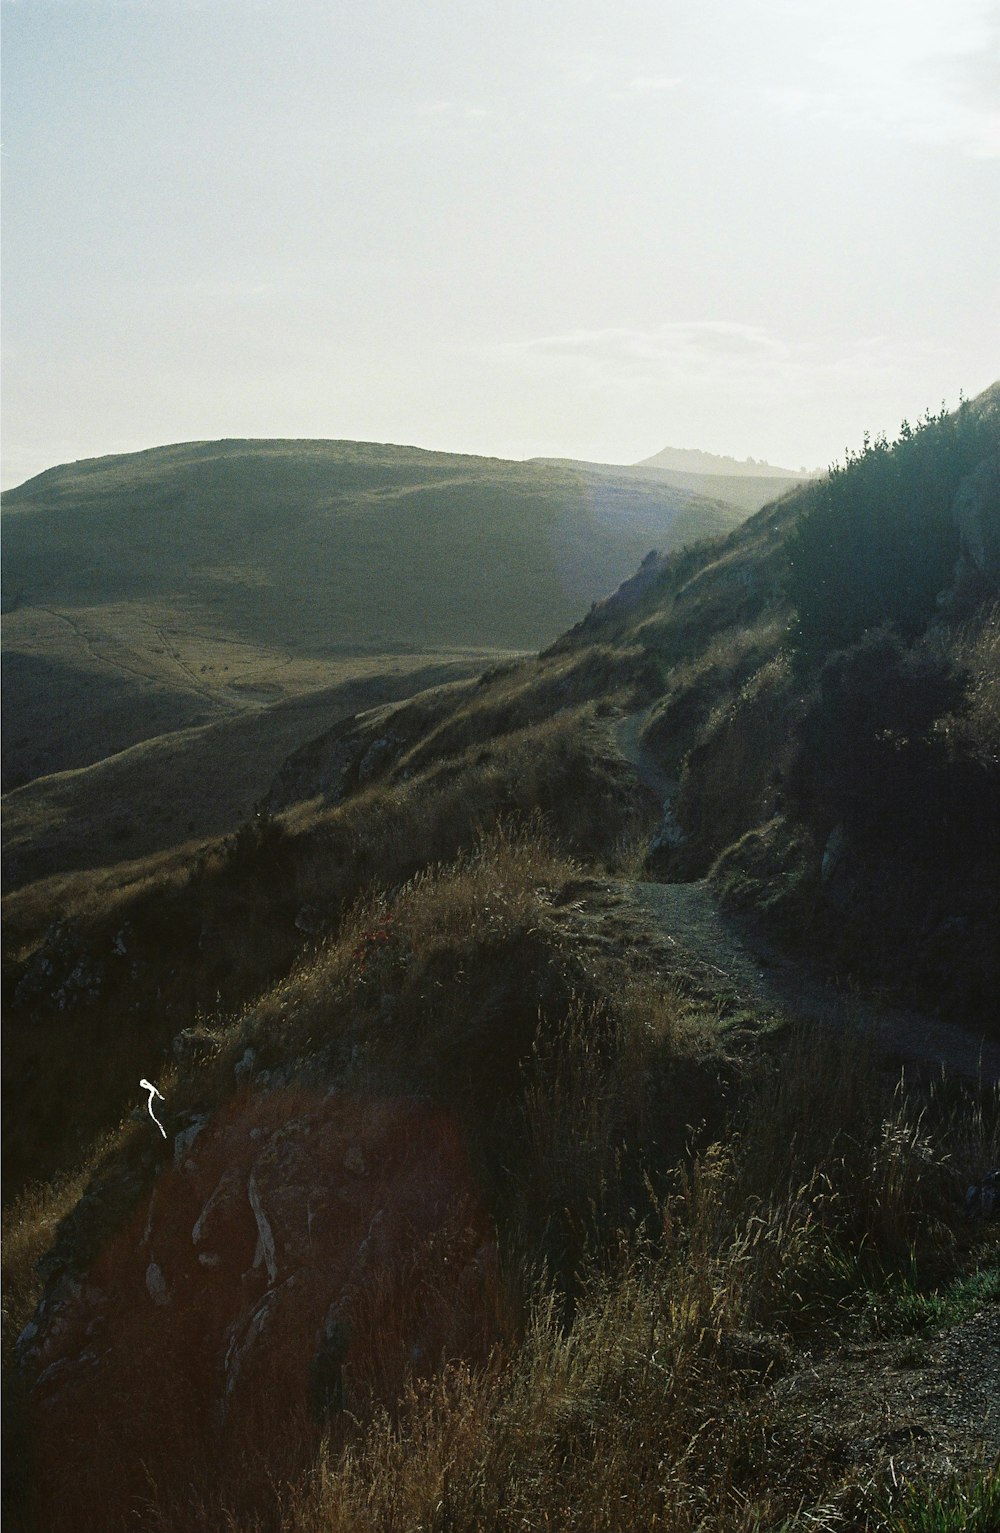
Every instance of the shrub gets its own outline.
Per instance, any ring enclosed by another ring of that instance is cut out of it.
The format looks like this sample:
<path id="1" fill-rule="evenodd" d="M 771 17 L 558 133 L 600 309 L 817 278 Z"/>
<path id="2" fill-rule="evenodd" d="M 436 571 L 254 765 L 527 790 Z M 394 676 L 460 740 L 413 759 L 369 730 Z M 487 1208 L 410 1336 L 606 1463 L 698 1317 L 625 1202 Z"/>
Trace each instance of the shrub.
<path id="1" fill-rule="evenodd" d="M 888 624 L 910 639 L 922 631 L 933 614 L 938 594 L 950 584 L 959 547 L 959 534 L 951 510 L 959 484 L 997 445 L 997 417 L 989 408 L 976 409 L 966 402 L 955 413 L 928 414 L 915 429 L 905 422 L 893 446 L 882 436 L 873 441 L 866 435 L 862 452 L 850 454 L 814 490 L 790 542 L 790 595 L 797 612 L 791 635 L 800 665 L 808 669 L 833 650 L 849 646 L 867 630 Z"/>
<path id="2" fill-rule="evenodd" d="M 722 850 L 750 828 L 771 818 L 780 800 L 781 765 L 787 750 L 790 713 L 795 701 L 790 695 L 787 661 L 779 658 L 769 661 L 712 712 L 686 758 L 676 808 L 677 817 L 690 840 L 673 862 L 681 872 L 700 871 Z"/>
<path id="3" fill-rule="evenodd" d="M 882 628 L 827 658 L 800 730 L 800 746 L 788 779 L 791 795 L 805 819 L 830 825 L 842 820 L 848 830 L 879 841 L 901 842 L 927 832 L 929 827 L 944 831 L 973 787 L 965 771 L 949 763 L 946 741 L 933 730 L 938 717 L 963 707 L 964 680 L 944 653 L 932 653 L 925 645 L 908 649 L 897 636 Z"/>

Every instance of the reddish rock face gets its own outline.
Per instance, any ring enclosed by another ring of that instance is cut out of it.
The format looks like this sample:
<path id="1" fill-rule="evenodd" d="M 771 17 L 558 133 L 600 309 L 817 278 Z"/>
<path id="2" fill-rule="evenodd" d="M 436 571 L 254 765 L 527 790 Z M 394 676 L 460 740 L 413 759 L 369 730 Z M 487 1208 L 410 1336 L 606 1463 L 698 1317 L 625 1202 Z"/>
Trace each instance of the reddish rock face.
<path id="1" fill-rule="evenodd" d="M 413 1101 L 313 1096 L 293 1089 L 238 1097 L 209 1122 L 157 1182 L 151 1196 L 48 1321 L 42 1337 L 32 1408 L 38 1484 L 45 1485 L 39 1523 L 49 1528 L 111 1530 L 146 1507 L 170 1505 L 178 1516 L 210 1503 L 261 1510 L 274 1486 L 306 1466 L 324 1429 L 336 1435 L 352 1417 L 362 1421 L 382 1403 L 391 1408 L 408 1373 L 430 1373 L 445 1359 L 481 1360 L 505 1331 L 492 1230 L 475 1194 L 457 1128 L 444 1113 Z"/>

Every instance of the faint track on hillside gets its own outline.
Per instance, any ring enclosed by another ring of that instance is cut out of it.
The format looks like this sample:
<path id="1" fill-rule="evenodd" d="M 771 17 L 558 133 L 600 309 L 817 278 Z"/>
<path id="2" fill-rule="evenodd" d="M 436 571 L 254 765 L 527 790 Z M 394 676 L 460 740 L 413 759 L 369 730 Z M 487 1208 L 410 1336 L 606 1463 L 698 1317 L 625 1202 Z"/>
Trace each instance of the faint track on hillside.
<path id="1" fill-rule="evenodd" d="M 662 939 L 677 950 L 679 959 L 692 959 L 707 971 L 706 979 L 735 1005 L 773 1016 L 862 1031 L 888 1052 L 906 1061 L 943 1066 L 952 1074 L 983 1082 L 1000 1080 L 1000 1042 L 980 1037 L 959 1025 L 911 1009 L 878 1005 L 868 998 L 838 989 L 804 962 L 779 950 L 737 916 L 723 908 L 707 882 L 665 883 L 636 880 L 624 886 L 629 898 L 644 912 Z M 675 786 L 661 774 L 654 774 L 639 738 L 646 716 L 640 713 L 619 721 L 614 732 L 620 748 L 646 786 L 658 793 L 654 775 L 667 785 L 666 809 Z"/>
<path id="2" fill-rule="evenodd" d="M 163 629 L 155 624 L 153 630 L 164 649 L 164 653 L 188 680 L 192 691 L 206 700 L 213 703 L 217 701 L 215 693 L 201 681 L 191 667 L 182 657 Z M 174 639 L 184 636 L 175 634 Z"/>
<path id="3" fill-rule="evenodd" d="M 213 706 L 219 706 L 223 692 L 227 695 L 229 708 L 236 713 L 250 711 L 254 706 L 244 698 L 228 696 L 232 689 L 214 689 L 206 685 L 183 658 L 174 652 L 174 646 L 164 629 L 156 623 L 151 624 L 152 631 L 170 663 L 169 671 L 165 666 L 142 668 L 137 664 L 128 664 L 121 656 L 122 641 L 113 635 L 93 636 L 79 623 L 65 613 L 42 604 L 35 609 L 66 625 L 80 643 L 95 666 L 130 677 L 153 686 L 177 686 L 176 678 L 168 672 L 179 672 L 184 681 L 181 690 L 199 697 Z M 113 647 L 113 652 L 108 653 L 106 647 Z"/>
<path id="4" fill-rule="evenodd" d="M 76 622 L 64 613 L 39 604 L 36 609 L 67 625 L 86 650 L 93 662 L 97 665 L 122 672 L 143 681 L 152 682 L 159 680 L 157 676 L 128 665 L 119 659 L 101 653 L 98 647 L 103 641 L 90 635 Z"/>

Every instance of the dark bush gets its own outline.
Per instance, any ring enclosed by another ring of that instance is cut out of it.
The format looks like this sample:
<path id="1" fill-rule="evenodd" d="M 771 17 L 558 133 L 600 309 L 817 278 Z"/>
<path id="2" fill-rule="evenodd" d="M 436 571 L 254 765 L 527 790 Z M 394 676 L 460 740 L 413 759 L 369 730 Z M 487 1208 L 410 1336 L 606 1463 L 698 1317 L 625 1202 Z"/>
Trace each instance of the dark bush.
<path id="1" fill-rule="evenodd" d="M 959 484 L 997 447 L 998 423 L 995 412 L 964 404 L 954 413 L 929 414 L 915 429 L 904 421 L 897 443 L 866 437 L 861 454 L 850 454 L 816 488 L 790 542 L 789 594 L 796 611 L 791 640 L 800 668 L 809 670 L 833 650 L 847 648 L 867 630 L 886 624 L 910 639 L 922 632 L 935 610 L 938 595 L 950 585 L 959 549 L 959 534 L 952 510 Z"/>
<path id="2" fill-rule="evenodd" d="M 934 727 L 940 718 L 963 709 L 965 680 L 945 656 L 920 645 L 909 650 L 897 636 L 883 629 L 830 656 L 824 666 L 800 731 L 800 744 L 789 775 L 790 797 L 804 819 L 822 829 L 842 821 L 848 831 L 876 844 L 912 843 L 913 852 L 947 856 L 950 844 L 996 834 L 998 785 L 986 765 L 952 754 L 947 735 Z"/>

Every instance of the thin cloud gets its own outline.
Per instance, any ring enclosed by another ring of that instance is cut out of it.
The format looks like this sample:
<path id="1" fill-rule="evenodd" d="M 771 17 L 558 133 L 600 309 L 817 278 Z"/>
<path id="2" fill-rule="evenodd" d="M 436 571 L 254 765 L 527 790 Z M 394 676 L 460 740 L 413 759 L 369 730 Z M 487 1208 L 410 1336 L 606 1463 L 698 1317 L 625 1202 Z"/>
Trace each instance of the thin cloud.
<path id="1" fill-rule="evenodd" d="M 684 83 L 684 77 L 680 75 L 640 75 L 632 78 L 628 83 L 628 91 L 635 94 L 655 94 L 674 90 Z"/>
<path id="2" fill-rule="evenodd" d="M 973 158 L 1000 158 L 1000 110 L 997 106 L 1000 65 L 1000 8 L 990 0 L 967 0 L 946 9 L 896 0 L 886 0 L 878 7 L 848 3 L 837 26 L 808 50 L 809 79 L 764 85 L 760 96 L 779 113 L 847 130 L 881 135 L 914 143 L 950 147 Z"/>
<path id="3" fill-rule="evenodd" d="M 787 347 L 761 327 L 730 321 L 702 321 L 698 322 L 670 322 L 645 329 L 621 327 L 577 330 L 559 335 L 549 335 L 514 344 L 504 349 L 527 356 L 581 363 L 606 373 L 659 378 L 672 374 L 723 367 L 757 371 L 786 359 Z"/>
<path id="4" fill-rule="evenodd" d="M 870 390 L 904 377 L 946 371 L 953 359 L 945 348 L 913 344 L 903 347 L 880 335 L 859 336 L 839 346 L 828 341 L 796 341 L 777 336 L 764 327 L 733 321 L 669 322 L 646 329 L 620 327 L 576 331 L 540 337 L 496 349 L 505 361 L 524 367 L 558 368 L 573 384 L 588 384 L 603 391 L 668 390 L 703 392 L 731 401 L 738 396 L 775 400 L 822 393 L 829 388 L 858 388 L 863 382 Z"/>
<path id="5" fill-rule="evenodd" d="M 275 284 L 269 281 L 247 281 L 205 278 L 193 281 L 172 290 L 178 296 L 192 301 L 216 304 L 239 304 L 256 301 L 272 295 L 276 291 Z"/>
<path id="6" fill-rule="evenodd" d="M 452 123 L 459 121 L 473 121 L 485 119 L 493 114 L 486 108 L 450 99 L 439 99 L 417 103 L 415 110 L 417 115 L 422 118 L 432 120 L 442 120 Z"/>

